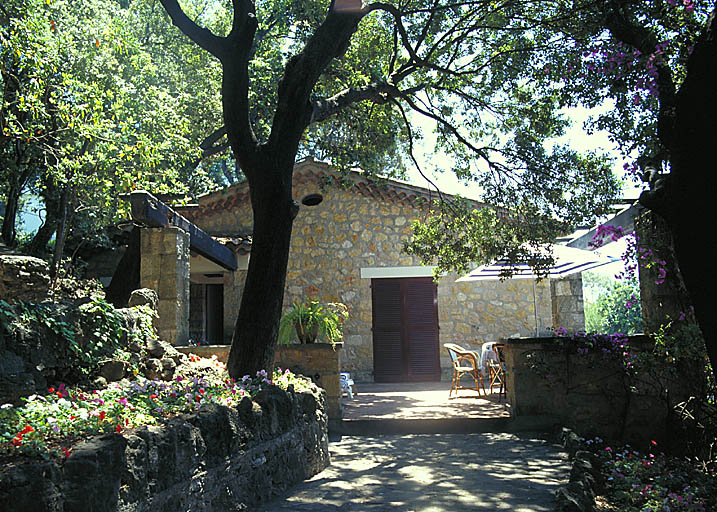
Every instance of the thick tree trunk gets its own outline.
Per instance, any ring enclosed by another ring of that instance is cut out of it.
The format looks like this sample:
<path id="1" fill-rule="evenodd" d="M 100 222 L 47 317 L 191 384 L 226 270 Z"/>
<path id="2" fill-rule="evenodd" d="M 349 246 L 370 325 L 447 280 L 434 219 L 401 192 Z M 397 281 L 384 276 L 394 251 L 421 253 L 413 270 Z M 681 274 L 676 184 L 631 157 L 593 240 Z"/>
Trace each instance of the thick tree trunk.
<path id="1" fill-rule="evenodd" d="M 675 224 L 673 231 L 675 250 L 685 285 L 692 301 L 696 318 L 702 332 L 708 354 L 713 366 L 717 363 L 717 316 L 714 309 L 714 291 L 717 287 L 717 273 L 714 262 L 717 257 L 717 245 L 713 234 L 707 229 L 708 225 L 696 219 L 715 219 L 715 211 L 703 201 L 699 206 L 692 202 L 688 203 L 697 206 L 684 214 Z M 713 180 L 713 187 L 717 187 Z"/>
<path id="2" fill-rule="evenodd" d="M 268 162 L 263 164 L 264 169 L 252 169 L 249 174 L 262 177 L 251 187 L 251 193 L 254 221 L 251 256 L 227 365 L 230 376 L 237 379 L 247 375 L 253 376 L 257 369 L 265 369 L 271 374 L 276 346 L 279 322 L 281 318 L 292 227 L 294 219 L 298 211 L 298 205 L 292 200 L 291 177 L 293 170 L 293 157 L 288 168 L 279 171 Z"/>
<path id="3" fill-rule="evenodd" d="M 674 241 L 675 252 L 686 289 L 691 299 L 697 321 L 703 334 L 708 355 L 713 365 L 717 364 L 717 316 L 714 310 L 713 294 L 717 286 L 717 240 L 714 235 L 715 207 L 717 196 L 717 174 L 714 169 L 717 161 L 717 98 L 713 76 L 714 65 L 717 60 L 717 35 L 715 31 L 715 9 L 689 60 L 686 77 L 678 93 L 674 110 L 674 128 L 664 140 L 670 151 L 671 172 L 662 185 L 640 197 L 641 202 L 664 218 L 670 226 Z"/>
<path id="4" fill-rule="evenodd" d="M 713 365 L 717 365 L 717 316 L 714 310 L 714 291 L 717 287 L 717 268 L 714 263 L 717 258 L 717 241 L 714 236 L 715 204 L 717 197 L 717 174 L 714 169 L 717 158 L 717 98 L 713 76 L 714 67 L 717 60 L 717 34 L 715 30 L 715 9 L 688 62 L 688 73 L 678 93 L 675 120 L 675 143 L 672 149 L 673 199 L 673 218 L 672 222 L 676 253 L 686 287 L 693 302 L 696 318 L 704 336 L 707 352 Z"/>

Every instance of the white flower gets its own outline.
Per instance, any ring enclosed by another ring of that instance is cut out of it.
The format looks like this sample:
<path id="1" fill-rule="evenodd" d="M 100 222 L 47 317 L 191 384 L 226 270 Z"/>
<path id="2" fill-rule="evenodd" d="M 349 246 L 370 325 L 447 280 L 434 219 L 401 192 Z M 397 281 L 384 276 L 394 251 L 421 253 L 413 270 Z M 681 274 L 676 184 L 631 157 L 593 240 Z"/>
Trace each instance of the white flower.
<path id="1" fill-rule="evenodd" d="M 11 408 L 14 406 L 10 403 L 6 403 L 1 406 L 0 405 L 0 409 L 6 409 Z"/>

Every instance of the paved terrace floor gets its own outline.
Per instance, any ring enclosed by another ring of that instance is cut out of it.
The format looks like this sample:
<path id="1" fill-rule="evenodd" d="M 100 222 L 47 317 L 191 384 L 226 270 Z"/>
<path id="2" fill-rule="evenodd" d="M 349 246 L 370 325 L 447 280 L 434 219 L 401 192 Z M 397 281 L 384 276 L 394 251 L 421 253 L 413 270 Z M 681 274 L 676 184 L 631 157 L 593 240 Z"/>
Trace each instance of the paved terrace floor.
<path id="1" fill-rule="evenodd" d="M 447 434 L 391 435 L 375 437 L 360 437 L 346 436 L 330 443 L 331 465 L 313 478 L 291 488 L 263 507 L 263 512 L 304 511 L 316 512 L 349 511 L 443 512 L 476 511 L 551 512 L 555 508 L 554 491 L 566 482 L 569 472 L 567 457 L 559 448 L 535 435 L 500 433 L 478 433 L 474 434 Z"/>
<path id="2" fill-rule="evenodd" d="M 497 391 L 486 390 L 487 394 L 479 394 L 474 390 L 459 390 L 456 398 L 449 399 L 450 382 L 424 382 L 422 383 L 357 383 L 355 387 L 356 393 L 353 399 L 343 398 L 344 420 L 348 421 L 359 420 L 412 419 L 483 418 L 506 418 L 510 416 L 509 410 L 504 397 L 500 396 Z"/>

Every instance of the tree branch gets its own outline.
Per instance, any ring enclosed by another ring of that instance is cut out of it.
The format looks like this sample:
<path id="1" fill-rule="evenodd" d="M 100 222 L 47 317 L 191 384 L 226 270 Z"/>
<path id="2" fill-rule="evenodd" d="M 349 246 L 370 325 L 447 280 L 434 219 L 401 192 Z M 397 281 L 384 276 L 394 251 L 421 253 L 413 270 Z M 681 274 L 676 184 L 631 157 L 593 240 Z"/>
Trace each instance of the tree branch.
<path id="1" fill-rule="evenodd" d="M 179 5 L 178 0 L 160 0 L 160 2 L 170 16 L 172 23 L 176 26 L 188 37 L 199 46 L 222 61 L 227 55 L 227 49 L 225 39 L 217 36 L 207 29 L 201 27 L 189 18 Z"/>
<path id="2" fill-rule="evenodd" d="M 336 12 L 333 0 L 324 21 L 316 30 L 300 53 L 291 58 L 285 68 L 284 75 L 279 83 L 277 95 L 277 106 L 268 143 L 269 146 L 289 143 L 298 146 L 302 134 L 311 121 L 314 108 L 310 101 L 310 95 L 320 76 L 332 60 L 344 54 L 360 21 L 367 13 L 367 9 Z"/>
<path id="3" fill-rule="evenodd" d="M 396 98 L 415 93 L 424 87 L 420 86 L 414 88 L 402 91 L 395 86 L 388 83 L 384 83 L 374 82 L 364 87 L 356 89 L 347 89 L 329 98 L 315 100 L 313 103 L 313 110 L 310 122 L 313 123 L 321 122 L 352 104 L 362 101 L 368 100 L 378 104 L 383 104 L 387 102 L 392 98 Z"/>

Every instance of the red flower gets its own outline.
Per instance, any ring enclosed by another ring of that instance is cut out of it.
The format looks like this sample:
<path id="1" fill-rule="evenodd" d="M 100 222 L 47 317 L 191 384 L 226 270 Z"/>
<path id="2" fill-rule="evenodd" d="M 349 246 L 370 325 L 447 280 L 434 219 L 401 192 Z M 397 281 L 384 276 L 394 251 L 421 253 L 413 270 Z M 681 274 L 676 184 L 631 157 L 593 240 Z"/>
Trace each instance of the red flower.
<path id="1" fill-rule="evenodd" d="M 19 433 L 22 434 L 26 434 L 34 431 L 34 428 L 32 426 L 28 425 L 26 425 L 24 429 Z"/>
<path id="2" fill-rule="evenodd" d="M 100 421 L 104 421 L 106 415 L 106 411 L 101 411 L 99 414 L 99 419 Z"/>
<path id="3" fill-rule="evenodd" d="M 151 396 L 150 394 L 150 399 L 155 400 L 157 399 L 157 395 L 156 394 L 152 394 Z"/>
<path id="4" fill-rule="evenodd" d="M 68 449 L 64 448 L 62 448 L 63 452 L 64 452 L 65 458 L 69 458 L 70 454 L 70 451 Z"/>
<path id="5" fill-rule="evenodd" d="M 73 415 L 71 415 L 70 418 L 70 420 L 75 420 L 77 417 Z"/>
<path id="6" fill-rule="evenodd" d="M 21 446 L 22 444 L 22 435 L 18 434 L 12 441 L 15 446 Z"/>
<path id="7" fill-rule="evenodd" d="M 121 431 L 121 426 L 122 425 L 118 424 L 116 426 L 116 433 L 120 433 Z"/>
<path id="8" fill-rule="evenodd" d="M 51 393 L 54 393 L 55 392 L 55 388 L 53 387 L 51 387 L 47 390 Z"/>

